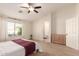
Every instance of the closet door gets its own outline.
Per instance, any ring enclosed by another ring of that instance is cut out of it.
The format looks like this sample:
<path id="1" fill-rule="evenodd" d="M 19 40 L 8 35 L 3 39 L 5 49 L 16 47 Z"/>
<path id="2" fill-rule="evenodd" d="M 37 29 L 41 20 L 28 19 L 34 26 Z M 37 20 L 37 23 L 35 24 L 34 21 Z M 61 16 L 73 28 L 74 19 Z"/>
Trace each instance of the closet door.
<path id="1" fill-rule="evenodd" d="M 67 20 L 66 21 L 66 34 L 67 32 L 66 41 L 66 45 L 72 48 L 77 49 L 78 47 L 78 19 L 74 18 L 72 18 Z"/>

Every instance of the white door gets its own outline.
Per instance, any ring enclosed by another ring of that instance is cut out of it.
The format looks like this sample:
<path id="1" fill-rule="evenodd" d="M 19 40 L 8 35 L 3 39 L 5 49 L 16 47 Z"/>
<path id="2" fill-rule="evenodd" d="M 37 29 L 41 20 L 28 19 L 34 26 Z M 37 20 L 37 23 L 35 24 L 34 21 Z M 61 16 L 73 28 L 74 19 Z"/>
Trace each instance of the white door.
<path id="1" fill-rule="evenodd" d="M 72 48 L 77 49 L 78 49 L 78 20 L 76 18 L 72 18 L 67 20 L 66 21 L 66 35 L 67 33 L 66 40 L 66 45 Z"/>

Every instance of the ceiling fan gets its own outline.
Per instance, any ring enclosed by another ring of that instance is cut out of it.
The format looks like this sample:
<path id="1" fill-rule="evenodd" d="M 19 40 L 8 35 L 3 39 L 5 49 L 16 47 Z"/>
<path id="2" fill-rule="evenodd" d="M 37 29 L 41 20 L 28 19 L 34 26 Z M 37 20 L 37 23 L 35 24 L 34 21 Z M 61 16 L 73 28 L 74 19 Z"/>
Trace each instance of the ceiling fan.
<path id="1" fill-rule="evenodd" d="M 42 7 L 40 6 L 35 6 L 34 8 L 33 3 L 28 3 L 19 7 L 23 8 L 28 9 L 28 13 L 31 13 L 29 12 L 33 11 L 36 13 L 40 13 L 35 9 L 40 9 Z M 22 13 L 24 11 L 20 10 L 19 13 Z"/>

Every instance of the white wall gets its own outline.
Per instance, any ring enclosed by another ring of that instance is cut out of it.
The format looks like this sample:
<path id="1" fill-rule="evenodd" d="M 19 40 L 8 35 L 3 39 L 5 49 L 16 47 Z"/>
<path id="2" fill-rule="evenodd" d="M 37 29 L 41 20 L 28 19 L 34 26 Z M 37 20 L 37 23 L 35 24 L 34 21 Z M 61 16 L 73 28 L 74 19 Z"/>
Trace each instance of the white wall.
<path id="1" fill-rule="evenodd" d="M 48 39 L 45 41 L 50 42 L 51 38 L 51 17 L 52 16 L 48 15 L 44 17 L 35 21 L 33 21 L 32 26 L 33 32 L 32 30 L 33 34 L 33 39 L 40 40 L 45 40 L 43 39 L 44 35 L 44 23 L 46 20 L 49 24 L 49 28 Z"/>
<path id="2" fill-rule="evenodd" d="M 29 39 L 31 34 L 32 34 L 32 23 L 28 21 L 24 22 L 23 23 L 23 37 L 27 39 Z"/>
<path id="3" fill-rule="evenodd" d="M 70 18 L 72 18 L 76 16 L 76 5 L 68 5 L 70 6 L 65 6 L 62 8 L 58 10 L 53 13 L 52 14 L 52 25 L 53 23 L 52 27 L 53 25 L 52 29 L 52 33 L 61 34 L 67 34 L 64 32 L 66 32 L 65 28 L 66 30 L 66 26 L 65 21 Z M 54 26 L 54 30 L 53 28 Z"/>
<path id="4" fill-rule="evenodd" d="M 72 48 L 74 48 L 74 49 L 79 49 L 78 46 L 79 46 L 79 38 L 78 38 L 78 33 L 79 31 L 77 31 L 78 30 L 78 26 L 77 25 L 78 23 L 77 22 L 78 22 L 78 19 L 79 17 L 78 16 L 79 16 L 79 6 L 78 6 L 74 4 L 73 5 L 65 6 L 57 11 L 56 12 L 52 13 L 52 35 L 54 32 L 55 34 L 66 34 L 66 45 Z M 72 25 L 69 27 L 70 28 L 70 32 L 72 32 L 72 34 L 68 34 L 68 33 L 66 33 L 66 20 L 77 20 L 77 21 L 73 21 Z M 71 26 L 72 26 L 72 29 L 73 31 L 71 31 Z M 75 32 L 75 35 L 74 35 L 74 32 Z M 73 25 L 75 23 L 75 25 Z M 74 30 L 74 29 L 76 29 Z M 73 26 L 74 26 L 74 27 Z M 69 36 L 69 37 L 68 37 Z"/>
<path id="5" fill-rule="evenodd" d="M 77 4 L 76 9 L 77 16 L 78 20 L 78 50 L 79 48 L 79 4 Z"/>
<path id="6" fill-rule="evenodd" d="M 0 18 L 0 41 L 3 41 L 8 39 L 10 38 L 6 37 L 6 21 L 8 21 L 20 23 L 23 25 L 23 30 L 21 38 L 22 37 L 28 39 L 29 39 L 31 34 L 32 34 L 32 31 L 31 22 L 27 21 L 17 21 L 11 20 L 7 18 L 2 18 L 4 17 Z M 12 37 L 12 39 L 16 38 L 17 37 Z"/>
<path id="7" fill-rule="evenodd" d="M 49 18 L 48 16 L 46 16 L 40 19 L 33 22 L 33 32 L 32 30 L 34 38 L 34 39 L 43 40 L 43 24 L 44 20 L 48 19 L 48 18 L 51 19 L 51 23 L 53 24 L 50 25 L 52 29 L 52 31 L 49 31 L 53 33 L 51 34 L 66 34 L 66 20 L 70 19 L 71 18 L 76 17 L 76 5 L 75 4 L 71 4 L 71 5 L 64 6 L 64 7 L 58 10 L 51 14 L 50 14 Z M 52 18 L 50 18 L 50 17 L 51 17 Z"/>
<path id="8" fill-rule="evenodd" d="M 2 17 L 0 17 L 0 39 L 2 42 Z"/>

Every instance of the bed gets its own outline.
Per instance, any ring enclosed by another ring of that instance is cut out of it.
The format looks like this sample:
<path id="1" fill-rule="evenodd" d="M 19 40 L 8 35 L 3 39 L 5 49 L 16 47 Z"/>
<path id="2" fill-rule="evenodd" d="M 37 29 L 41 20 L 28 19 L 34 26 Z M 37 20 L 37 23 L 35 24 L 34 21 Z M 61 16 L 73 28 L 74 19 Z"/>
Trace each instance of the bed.
<path id="1" fill-rule="evenodd" d="M 39 49 L 38 46 L 38 44 L 36 42 L 24 39 L 17 39 L 15 40 L 3 42 L 0 43 L 0 56 L 25 56 L 29 55 L 35 51 L 35 50 Z"/>

